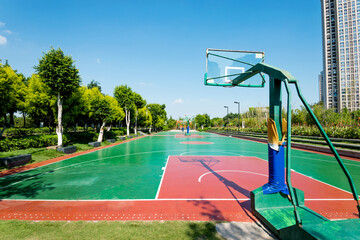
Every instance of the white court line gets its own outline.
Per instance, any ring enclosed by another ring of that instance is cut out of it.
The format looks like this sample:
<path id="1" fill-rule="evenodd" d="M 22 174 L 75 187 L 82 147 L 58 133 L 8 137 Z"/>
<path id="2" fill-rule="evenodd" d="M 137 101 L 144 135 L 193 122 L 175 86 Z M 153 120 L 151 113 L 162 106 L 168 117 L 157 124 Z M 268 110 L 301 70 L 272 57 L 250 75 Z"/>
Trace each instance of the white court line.
<path id="1" fill-rule="evenodd" d="M 248 198 L 241 198 L 237 199 L 233 198 L 162 198 L 158 199 L 113 199 L 93 200 L 66 200 L 56 199 L 52 200 L 46 199 L 0 199 L 3 201 L 25 201 L 34 202 L 38 201 L 53 202 L 51 201 L 58 202 L 100 202 L 105 201 L 122 202 L 143 201 L 240 201 L 238 200 L 243 201 L 251 200 Z"/>
<path id="2" fill-rule="evenodd" d="M 4 176 L 5 177 L 0 177 L 1 178 L 5 178 L 18 174 L 26 172 L 48 166 L 65 161 L 78 157 L 85 155 L 94 153 L 114 147 L 121 145 L 119 144 L 111 146 L 110 146 L 106 148 L 96 150 L 91 152 L 85 153 L 75 156 L 65 159 L 51 163 L 33 168 L 29 169 L 19 172 Z M 119 157 L 131 155 L 144 154 L 142 153 L 134 153 L 130 154 L 118 155 L 116 156 L 108 157 L 92 160 L 93 161 L 106 159 L 115 157 Z M 160 152 L 166 152 L 164 151 L 153 151 L 151 152 L 144 152 L 145 155 L 145 153 Z M 179 150 L 167 150 L 170 151 L 181 151 Z M 128 141 L 131 142 L 139 139 L 133 139 L 132 141 Z M 90 162 L 92 161 L 88 161 L 86 162 Z M 70 164 L 69 166 L 71 166 Z"/>
<path id="3" fill-rule="evenodd" d="M 144 201 L 203 201 L 246 201 L 251 199 L 249 198 L 162 198 L 158 199 L 107 199 L 91 200 L 93 199 L 85 200 L 77 200 L 55 199 L 1 199 L 1 201 L 14 201 L 41 202 L 39 201 L 48 202 L 101 202 L 105 201 L 118 202 L 130 202 L 135 201 L 133 202 Z M 326 199 L 328 198 L 320 199 L 306 199 L 305 197 L 305 201 L 353 201 L 353 199 Z"/>
<path id="4" fill-rule="evenodd" d="M 335 160 L 331 161 L 330 160 L 316 159 L 304 157 L 294 156 L 291 157 L 305 159 L 313 161 L 317 161 L 326 162 L 337 164 L 339 163 Z M 360 167 L 360 162 L 358 162 L 354 160 L 344 159 L 346 158 L 342 159 L 344 158 L 341 159 L 351 161 L 359 164 L 355 164 L 349 163 L 344 162 L 345 165 L 355 166 L 356 167 Z"/>
<path id="5" fill-rule="evenodd" d="M 299 172 L 298 172 L 294 170 L 290 170 L 296 173 L 300 174 L 304 176 L 319 182 L 321 183 L 329 186 L 342 191 L 352 195 L 352 193 L 348 191 L 344 190 L 340 188 L 324 182 L 314 178 L 310 176 L 308 176 Z"/>
<path id="6" fill-rule="evenodd" d="M 247 171 L 233 170 L 216 170 L 218 171 L 213 171 L 202 174 L 198 179 L 199 182 L 201 182 L 201 178 L 209 174 L 211 174 L 215 172 L 236 172 L 247 173 L 263 176 L 268 177 L 268 175 L 266 175 L 259 173 L 251 172 Z"/>
<path id="7" fill-rule="evenodd" d="M 37 177 L 43 175 L 54 172 L 61 169 L 89 163 L 106 159 L 109 159 L 119 157 L 124 157 L 134 155 L 149 154 L 156 152 L 164 152 L 177 151 L 181 151 L 179 150 L 165 150 L 161 151 L 155 151 L 147 152 L 135 153 L 119 155 L 108 157 L 97 159 L 92 160 L 88 161 L 84 161 L 79 163 L 76 163 L 57 168 L 44 172 L 40 174 L 34 175 L 36 176 L 26 178 L 17 182 L 12 183 L 8 185 L 1 187 L 0 186 L 0 190 L 6 188 L 20 183 Z M 29 171 L 34 169 L 30 169 L 25 171 L 16 173 L 11 175 L 8 175 L 2 178 L 5 178 L 13 176 L 13 175 Z M 47 165 L 41 166 L 38 168 L 50 165 L 55 163 L 52 163 Z M 63 161 L 67 160 L 66 158 L 65 160 L 61 160 Z"/>
<path id="8" fill-rule="evenodd" d="M 332 185 L 319 180 L 314 178 L 301 173 L 296 171 L 292 169 L 291 170 L 291 171 L 302 175 L 309 178 L 319 182 L 321 183 L 329 186 L 342 191 L 348 193 L 352 195 L 352 193 L 348 191 L 342 189 Z M 267 162 L 267 161 L 260 158 L 257 159 L 259 159 Z"/>
<path id="9" fill-rule="evenodd" d="M 215 152 L 228 153 L 232 154 L 236 154 L 236 156 L 244 156 L 237 153 L 231 151 L 215 150 L 192 150 L 194 151 L 189 151 L 181 153 L 180 156 L 193 156 L 191 155 L 183 155 L 189 153 L 205 152 L 211 152 L 209 153 Z M 203 155 L 197 155 L 200 156 L 205 156 Z M 210 156 L 215 156 L 213 155 L 207 155 Z M 219 155 L 217 156 L 221 156 L 223 155 Z"/>
<path id="10" fill-rule="evenodd" d="M 305 201 L 354 201 L 354 199 L 305 199 Z"/>
<path id="11" fill-rule="evenodd" d="M 169 155 L 166 162 L 164 172 L 163 170 L 163 174 L 158 188 L 155 198 L 156 199 L 158 199 L 158 194 L 159 196 L 160 189 L 162 185 L 162 184 L 165 174 L 167 167 L 170 157 L 170 155 Z"/>

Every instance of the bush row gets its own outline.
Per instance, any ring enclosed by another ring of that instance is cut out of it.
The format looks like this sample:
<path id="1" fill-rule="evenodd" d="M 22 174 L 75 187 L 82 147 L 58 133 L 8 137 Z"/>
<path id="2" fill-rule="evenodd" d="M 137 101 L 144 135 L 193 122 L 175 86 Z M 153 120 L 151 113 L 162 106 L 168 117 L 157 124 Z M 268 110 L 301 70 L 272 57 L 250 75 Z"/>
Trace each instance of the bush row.
<path id="1" fill-rule="evenodd" d="M 57 135 L 40 135 L 38 136 L 31 136 L 19 138 L 4 138 L 0 140 L 0 151 L 8 151 L 24 149 L 29 148 L 35 148 L 51 146 L 57 145 L 57 141 L 58 141 Z M 63 142 L 65 146 L 69 142 L 68 138 L 64 135 L 63 138 Z"/>
<path id="2" fill-rule="evenodd" d="M 42 147 L 53 146 L 57 145 L 57 135 L 45 135 L 46 130 L 49 131 L 49 128 L 39 128 L 35 129 L 27 128 L 10 128 L 11 138 L 7 138 L 10 136 L 0 138 L 0 151 L 9 151 L 30 148 L 37 148 Z M 86 143 L 97 141 L 98 136 L 98 132 L 88 131 L 90 132 L 68 132 L 63 135 L 63 141 L 65 145 L 69 143 L 79 143 L 88 144 Z M 116 139 L 117 136 L 121 136 L 126 134 L 126 130 L 122 128 L 116 128 L 108 132 L 105 129 L 104 135 L 104 139 Z M 30 135 L 36 132 L 40 134 L 39 129 L 44 130 L 41 135 Z M 23 136 L 28 134 L 29 136 Z"/>
<path id="3" fill-rule="evenodd" d="M 342 126 L 344 127 L 336 126 L 327 126 L 329 127 L 324 127 L 324 129 L 326 133 L 329 137 L 339 138 L 356 139 L 360 139 L 360 128 L 355 126 Z M 293 126 L 292 127 L 292 135 L 311 136 L 321 136 L 321 134 L 319 130 L 316 126 L 299 126 L 295 125 Z M 267 129 L 266 125 L 261 127 L 257 127 L 243 128 L 245 129 L 240 128 L 241 133 L 242 132 L 250 132 L 263 133 L 267 133 Z M 226 130 L 226 128 L 211 128 L 213 129 L 222 130 Z M 238 128 L 230 128 L 230 129 L 235 131 Z"/>
<path id="4" fill-rule="evenodd" d="M 48 134 L 50 133 L 50 129 L 48 127 L 45 127 L 41 128 L 7 128 L 4 133 L 5 136 L 10 137 L 14 137 L 27 136 L 37 134 Z"/>

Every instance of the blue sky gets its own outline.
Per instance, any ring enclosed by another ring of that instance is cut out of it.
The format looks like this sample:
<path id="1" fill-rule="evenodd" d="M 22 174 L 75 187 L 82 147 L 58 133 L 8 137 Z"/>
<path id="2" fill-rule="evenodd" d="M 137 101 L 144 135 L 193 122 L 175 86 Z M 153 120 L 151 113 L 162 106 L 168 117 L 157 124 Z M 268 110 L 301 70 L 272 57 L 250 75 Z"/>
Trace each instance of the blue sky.
<path id="1" fill-rule="evenodd" d="M 237 112 L 237 106 L 232 102 L 240 100 L 242 113 L 250 107 L 268 106 L 268 88 L 260 89 L 208 87 L 203 85 L 205 65 L 206 48 L 264 51 L 266 63 L 288 70 L 299 80 L 304 94 L 309 103 L 318 102 L 318 75 L 322 68 L 322 46 L 320 1 L 309 0 L 297 1 L 282 0 L 274 1 L 267 0 L 205 1 L 188 0 L 178 1 L 78 1 L 0 0 L 0 59 L 9 61 L 10 65 L 26 76 L 30 76 L 34 71 L 33 66 L 37 64 L 40 57 L 52 46 L 56 48 L 60 47 L 66 54 L 72 56 L 80 73 L 84 85 L 93 80 L 100 82 L 104 93 L 112 95 L 115 86 L 126 84 L 139 93 L 150 103 L 166 104 L 167 113 L 175 118 L 188 114 L 208 113 L 212 117 L 223 116 L 227 113 L 223 105 L 228 105 L 231 112 Z M 294 107 L 299 107 L 300 102 L 295 96 L 292 102 Z"/>

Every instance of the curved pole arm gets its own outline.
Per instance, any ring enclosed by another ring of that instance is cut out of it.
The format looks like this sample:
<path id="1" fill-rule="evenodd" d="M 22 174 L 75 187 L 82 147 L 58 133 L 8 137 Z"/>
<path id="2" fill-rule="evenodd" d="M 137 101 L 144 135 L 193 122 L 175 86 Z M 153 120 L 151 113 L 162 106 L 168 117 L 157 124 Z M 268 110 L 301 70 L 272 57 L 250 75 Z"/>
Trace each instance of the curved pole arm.
<path id="1" fill-rule="evenodd" d="M 321 133 L 325 139 L 331 150 L 336 159 L 346 176 L 350 186 L 354 199 L 357 203 L 357 207 L 359 214 L 359 218 L 360 216 L 360 208 L 358 196 L 356 188 L 352 178 L 344 163 L 337 152 L 329 138 L 324 130 L 313 112 L 303 96 L 299 87 L 298 81 L 294 79 L 293 80 L 289 80 L 289 83 L 291 83 L 295 84 L 298 95 L 300 99 L 316 124 Z"/>
<path id="2" fill-rule="evenodd" d="M 352 192 L 353 197 L 357 204 L 357 208 L 359 213 L 360 218 L 360 206 L 357 192 L 352 178 L 344 163 L 324 130 L 313 112 L 303 96 L 299 87 L 298 81 L 288 72 L 284 70 L 280 69 L 264 63 L 258 63 L 247 71 L 247 74 L 243 74 L 233 80 L 233 85 L 239 84 L 246 80 L 254 74 L 261 72 L 266 74 L 276 79 L 289 83 L 295 84 L 296 89 L 299 97 L 305 107 L 315 122 L 322 135 L 325 139 L 332 152 L 343 171 L 346 176 Z"/>
<path id="3" fill-rule="evenodd" d="M 286 181 L 290 192 L 290 196 L 292 204 L 294 207 L 294 212 L 296 223 L 299 225 L 303 224 L 302 223 L 300 216 L 296 208 L 299 204 L 298 205 L 298 200 L 294 198 L 295 196 L 293 188 L 291 181 L 291 92 L 287 80 L 284 81 L 284 82 L 287 93 L 287 139 L 286 144 L 287 142 L 286 151 Z"/>

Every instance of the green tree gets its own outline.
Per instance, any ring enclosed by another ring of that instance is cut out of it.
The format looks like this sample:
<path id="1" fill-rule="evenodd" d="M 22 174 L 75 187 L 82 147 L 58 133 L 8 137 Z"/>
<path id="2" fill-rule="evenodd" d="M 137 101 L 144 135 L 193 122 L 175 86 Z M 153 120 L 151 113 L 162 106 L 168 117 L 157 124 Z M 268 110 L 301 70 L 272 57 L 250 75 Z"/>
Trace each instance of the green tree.
<path id="1" fill-rule="evenodd" d="M 306 114 L 306 109 L 303 107 L 300 108 L 302 109 L 298 109 L 292 110 L 292 124 L 296 124 L 301 125 L 305 124 L 306 120 L 305 118 Z"/>
<path id="2" fill-rule="evenodd" d="M 138 110 L 142 108 L 146 105 L 146 100 L 143 99 L 141 95 L 135 92 L 133 92 L 134 107 L 134 111 L 135 121 L 134 133 L 137 134 L 137 130 L 138 116 Z"/>
<path id="3" fill-rule="evenodd" d="M 222 127 L 224 125 L 225 121 L 224 122 L 223 118 L 219 118 L 218 117 L 211 119 L 211 126 L 216 127 Z"/>
<path id="4" fill-rule="evenodd" d="M 44 53 L 37 66 L 34 67 L 37 72 L 45 85 L 49 87 L 51 93 L 57 97 L 57 111 L 58 109 L 56 132 L 58 136 L 58 147 L 61 147 L 63 144 L 63 128 L 62 124 L 63 102 L 64 98 L 71 96 L 74 91 L 79 87 L 80 81 L 79 70 L 75 66 L 71 56 L 66 56 L 60 48 L 56 49 L 52 48 L 46 53 Z"/>
<path id="5" fill-rule="evenodd" d="M 24 110 L 24 98 L 26 94 L 27 88 L 23 80 L 22 75 L 17 74 L 8 64 L 2 65 L 0 62 L 0 113 L 4 118 L 4 124 L 3 129 L 0 133 L 0 137 L 6 128 L 7 122 L 6 114 L 9 113 L 10 117 L 10 125 L 13 126 L 14 124 L 14 113 L 19 110 Z"/>
<path id="6" fill-rule="evenodd" d="M 130 133 L 130 122 L 131 110 L 135 109 L 135 105 L 134 100 L 135 97 L 133 92 L 130 87 L 126 85 L 122 85 L 120 86 L 116 86 L 114 92 L 114 96 L 115 98 L 118 102 L 120 107 L 124 109 L 125 111 L 125 120 L 127 128 L 127 134 L 129 137 Z"/>
<path id="7" fill-rule="evenodd" d="M 115 98 L 108 95 L 103 96 L 97 87 L 93 87 L 95 88 L 89 89 L 85 88 L 85 94 L 84 92 L 85 97 L 84 97 L 86 104 L 84 104 L 88 109 L 89 117 L 96 123 L 102 123 L 99 131 L 98 142 L 102 142 L 104 133 L 105 126 L 108 122 L 110 125 L 109 130 L 110 130 L 112 122 L 119 121 L 123 119 L 125 114 L 122 109 L 118 104 Z"/>
<path id="8" fill-rule="evenodd" d="M 93 89 L 91 88 L 97 87 L 101 93 L 101 88 L 100 83 L 94 80 L 92 80 L 87 86 L 88 89 Z"/>
<path id="9" fill-rule="evenodd" d="M 150 126 L 152 123 L 152 117 L 151 113 L 147 108 L 147 106 L 143 106 L 145 107 L 139 109 L 138 112 L 138 122 L 139 126 L 146 127 L 146 128 Z"/>
<path id="10" fill-rule="evenodd" d="M 203 114 L 199 114 L 195 116 L 195 121 L 197 126 L 202 128 L 203 129 L 206 124 L 206 120 L 204 115 Z"/>
<path id="11" fill-rule="evenodd" d="M 94 112 L 94 108 L 92 104 L 97 99 L 101 99 L 103 96 L 97 87 L 92 88 L 90 89 L 84 86 L 82 86 L 81 89 L 82 92 L 83 90 L 82 100 L 84 107 L 83 114 L 85 119 L 87 119 L 84 122 L 85 124 L 90 125 L 91 123 L 95 125 L 98 123 L 99 123 L 99 119 L 93 114 Z"/>
<path id="12" fill-rule="evenodd" d="M 10 103 L 11 97 L 10 93 L 9 95 L 8 93 L 13 91 L 13 86 L 12 81 L 10 77 L 12 74 L 8 66 L 0 65 L 0 113 L 4 118 L 4 124 L 3 129 L 0 133 L 1 137 L 4 131 L 5 131 L 6 127 L 7 120 L 6 115 L 11 106 Z"/>
<path id="13" fill-rule="evenodd" d="M 167 121 L 167 128 L 170 129 L 175 129 L 176 127 L 176 126 L 177 121 L 176 120 L 172 118 L 172 116 L 170 116 L 170 117 Z"/>
<path id="14" fill-rule="evenodd" d="M 167 116 L 165 109 L 166 108 L 165 104 L 159 105 L 161 104 L 149 104 L 148 107 L 151 113 L 153 121 L 152 120 L 152 125 L 158 130 L 162 129 L 163 125 L 164 126 L 166 118 L 166 114 Z M 150 130 L 151 132 L 151 127 Z"/>
<path id="15" fill-rule="evenodd" d="M 100 129 L 98 138 L 97 142 L 102 142 L 103 139 L 104 129 L 107 122 L 119 121 L 124 117 L 124 113 L 123 111 L 119 106 L 114 98 L 108 95 L 105 96 L 99 97 L 98 97 L 93 100 L 91 104 L 92 106 L 92 112 L 93 116 L 101 122 L 102 122 Z"/>
<path id="16" fill-rule="evenodd" d="M 33 74 L 28 81 L 28 92 L 25 98 L 25 105 L 24 107 L 26 112 L 32 119 L 36 126 L 39 126 L 39 122 L 44 122 L 47 126 L 51 127 L 54 122 L 54 118 L 53 109 L 56 104 L 56 98 L 50 95 L 50 91 L 48 87 L 42 82 L 40 78 L 37 74 Z"/>
<path id="17" fill-rule="evenodd" d="M 74 127 L 75 132 L 76 130 L 76 124 L 81 123 L 79 124 L 84 124 L 87 119 L 88 119 L 88 115 L 86 115 L 86 104 L 84 98 L 84 96 L 85 92 L 84 87 L 78 87 L 72 94 L 72 95 L 65 99 L 64 98 L 63 104 L 63 108 L 68 110 L 67 111 L 65 115 L 64 113 L 63 120 L 63 125 L 66 127 Z"/>

